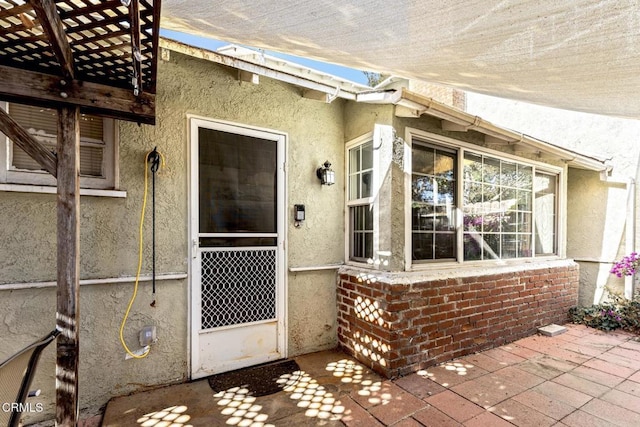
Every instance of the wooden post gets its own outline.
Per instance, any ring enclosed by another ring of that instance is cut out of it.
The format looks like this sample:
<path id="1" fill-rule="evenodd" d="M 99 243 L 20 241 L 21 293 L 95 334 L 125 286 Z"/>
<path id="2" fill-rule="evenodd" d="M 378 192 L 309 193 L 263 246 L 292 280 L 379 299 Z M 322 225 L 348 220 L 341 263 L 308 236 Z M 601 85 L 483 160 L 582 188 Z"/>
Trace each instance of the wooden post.
<path id="1" fill-rule="evenodd" d="M 63 107 L 58 110 L 57 157 L 57 316 L 56 324 L 61 333 L 57 340 L 56 385 L 56 426 L 76 427 L 78 419 L 78 378 L 79 344 L 79 215 L 80 200 L 79 195 L 79 107 Z"/>

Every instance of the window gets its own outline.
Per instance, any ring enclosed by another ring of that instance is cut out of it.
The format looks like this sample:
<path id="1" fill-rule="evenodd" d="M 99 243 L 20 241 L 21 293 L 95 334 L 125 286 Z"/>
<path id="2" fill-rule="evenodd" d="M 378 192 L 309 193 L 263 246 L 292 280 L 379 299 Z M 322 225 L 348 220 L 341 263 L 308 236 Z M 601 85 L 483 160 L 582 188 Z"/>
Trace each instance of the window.
<path id="1" fill-rule="evenodd" d="M 373 144 L 370 139 L 348 149 L 348 193 L 349 249 L 349 258 L 352 260 L 365 262 L 373 258 L 374 252 L 374 206 L 373 202 L 374 156 Z"/>
<path id="2" fill-rule="evenodd" d="M 552 172 L 553 169 L 498 155 L 485 153 L 462 143 L 460 147 L 413 138 L 411 150 L 411 254 L 413 263 L 439 260 L 474 261 L 478 260 L 530 258 L 557 254 L 557 197 L 559 172 Z"/>
<path id="3" fill-rule="evenodd" d="M 464 260 L 502 259 L 531 257 L 532 213 L 532 167 L 480 154 L 465 152 L 464 156 L 463 211 L 463 232 Z"/>
<path id="4" fill-rule="evenodd" d="M 413 144 L 411 193 L 412 201 L 412 256 L 414 260 L 455 259 L 456 255 L 456 182 L 455 178 L 456 162 L 456 151 L 439 149 L 432 146 L 420 143 Z"/>
<path id="5" fill-rule="evenodd" d="M 116 167 L 116 149 L 114 120 L 81 113 L 80 120 L 80 184 L 82 188 L 114 189 L 115 185 Z M 55 179 L 41 169 L 39 165 L 21 149 L 5 136 L 4 147 L 0 156 L 1 163 L 0 172 L 0 182 L 4 183 L 55 186 Z M 0 108 L 4 109 L 33 136 L 53 152 L 56 148 L 57 116 L 57 110 L 17 104 L 0 103 Z"/>

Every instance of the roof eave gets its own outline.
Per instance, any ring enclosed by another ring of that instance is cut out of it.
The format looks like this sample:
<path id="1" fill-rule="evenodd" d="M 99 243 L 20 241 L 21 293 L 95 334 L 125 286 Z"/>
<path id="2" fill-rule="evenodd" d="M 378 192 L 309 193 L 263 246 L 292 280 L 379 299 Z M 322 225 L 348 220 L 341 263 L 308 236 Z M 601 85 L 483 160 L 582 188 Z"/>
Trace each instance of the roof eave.
<path id="1" fill-rule="evenodd" d="M 391 104 L 402 107 L 406 110 L 406 115 L 412 117 L 418 117 L 425 114 L 450 122 L 466 130 L 474 130 L 509 144 L 520 144 L 536 151 L 542 152 L 559 159 L 572 167 L 602 172 L 607 172 L 611 170 L 611 166 L 604 161 L 590 157 L 508 129 L 503 128 L 483 119 L 419 94 L 403 89 L 393 91 L 374 91 L 358 94 L 356 100 L 359 102 L 385 104 Z"/>
<path id="2" fill-rule="evenodd" d="M 319 81 L 310 77 L 305 77 L 249 61 L 236 57 L 222 54 L 218 52 L 193 46 L 165 38 L 160 37 L 160 47 L 197 58 L 202 59 L 258 75 L 289 83 L 300 87 L 306 89 L 322 92 L 327 95 L 327 102 L 330 102 L 334 99 L 339 98 L 350 100 L 356 100 L 356 92 L 350 91 L 343 88 Z"/>

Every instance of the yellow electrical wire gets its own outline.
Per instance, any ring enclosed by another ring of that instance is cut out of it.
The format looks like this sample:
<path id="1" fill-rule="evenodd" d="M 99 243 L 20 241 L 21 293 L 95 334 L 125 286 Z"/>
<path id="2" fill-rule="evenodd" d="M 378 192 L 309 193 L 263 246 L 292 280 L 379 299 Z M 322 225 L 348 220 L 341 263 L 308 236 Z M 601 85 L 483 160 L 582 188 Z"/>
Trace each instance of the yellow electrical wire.
<path id="1" fill-rule="evenodd" d="M 140 359 L 145 358 L 150 352 L 150 348 L 140 355 L 135 354 L 130 350 L 125 342 L 123 335 L 124 329 L 132 306 L 136 298 L 138 289 L 143 257 L 143 234 L 144 218 L 146 209 L 148 189 L 148 169 L 147 164 L 149 154 L 153 152 L 153 149 L 144 156 L 144 191 L 142 208 L 140 220 L 139 233 L 139 250 L 138 263 L 133 294 L 129 302 L 119 330 L 119 337 L 122 346 L 129 356 L 133 358 Z M 164 166 L 165 162 L 164 156 L 159 151 L 158 153 L 161 159 L 161 166 Z"/>

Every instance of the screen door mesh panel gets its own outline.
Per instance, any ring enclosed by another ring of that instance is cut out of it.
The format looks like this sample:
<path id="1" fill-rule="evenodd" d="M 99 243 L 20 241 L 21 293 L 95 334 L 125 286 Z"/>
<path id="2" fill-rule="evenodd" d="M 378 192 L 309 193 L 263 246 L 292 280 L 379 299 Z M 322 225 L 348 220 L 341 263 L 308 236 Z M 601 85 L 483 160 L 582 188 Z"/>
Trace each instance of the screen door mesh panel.
<path id="1" fill-rule="evenodd" d="M 276 249 L 219 250 L 202 251 L 201 280 L 201 329 L 207 329 L 273 319 L 276 319 Z"/>

